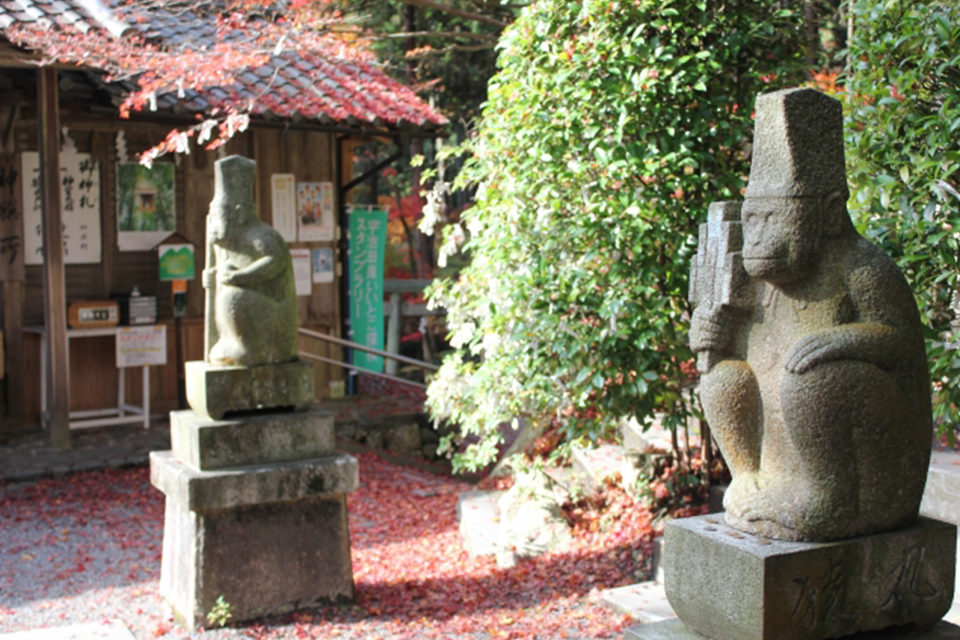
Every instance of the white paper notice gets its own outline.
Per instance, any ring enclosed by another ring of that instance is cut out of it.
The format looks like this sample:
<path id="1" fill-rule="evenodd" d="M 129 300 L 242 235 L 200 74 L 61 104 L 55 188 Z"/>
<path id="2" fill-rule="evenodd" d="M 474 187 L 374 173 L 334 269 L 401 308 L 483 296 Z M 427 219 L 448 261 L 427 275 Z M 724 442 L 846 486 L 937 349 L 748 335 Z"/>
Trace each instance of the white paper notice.
<path id="1" fill-rule="evenodd" d="M 295 176 L 291 174 L 271 174 L 271 194 L 273 227 L 277 230 L 286 242 L 296 242 L 297 227 L 296 214 L 296 191 Z"/>
<path id="2" fill-rule="evenodd" d="M 116 364 L 117 368 L 151 365 L 165 365 L 167 360 L 166 335 L 166 325 L 154 325 L 139 327 L 121 327 L 116 334 Z"/>
<path id="3" fill-rule="evenodd" d="M 311 276 L 312 275 L 311 254 L 310 249 L 303 249 L 291 248 L 290 252 L 293 264 L 293 269 L 296 288 L 296 294 L 299 296 L 307 296 L 311 294 L 312 287 Z"/>

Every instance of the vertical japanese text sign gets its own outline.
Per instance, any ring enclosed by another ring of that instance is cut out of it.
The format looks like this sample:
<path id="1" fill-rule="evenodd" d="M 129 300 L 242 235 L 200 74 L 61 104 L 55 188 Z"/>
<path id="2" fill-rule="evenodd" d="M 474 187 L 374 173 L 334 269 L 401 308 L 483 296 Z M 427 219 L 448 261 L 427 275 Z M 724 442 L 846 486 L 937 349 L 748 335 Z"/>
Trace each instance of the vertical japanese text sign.
<path id="1" fill-rule="evenodd" d="M 386 239 L 387 213 L 381 210 L 354 210 L 349 217 L 349 281 L 351 332 L 353 342 L 383 350 L 384 344 L 383 280 Z M 381 357 L 355 350 L 353 360 L 356 367 L 379 372 L 383 370 L 383 361 Z"/>
<path id="2" fill-rule="evenodd" d="M 92 264 L 101 262 L 100 197 L 100 170 L 90 154 L 80 153 L 71 148 L 63 148 L 60 157 L 60 186 L 65 264 Z M 40 164 L 38 152 L 29 151 L 21 153 L 21 179 L 23 199 L 24 243 L 24 257 L 26 265 L 38 265 L 43 263 Z"/>
<path id="3" fill-rule="evenodd" d="M 0 153 L 0 281 L 24 280 L 24 265 L 22 245 L 22 210 L 19 201 L 19 162 L 14 154 Z"/>

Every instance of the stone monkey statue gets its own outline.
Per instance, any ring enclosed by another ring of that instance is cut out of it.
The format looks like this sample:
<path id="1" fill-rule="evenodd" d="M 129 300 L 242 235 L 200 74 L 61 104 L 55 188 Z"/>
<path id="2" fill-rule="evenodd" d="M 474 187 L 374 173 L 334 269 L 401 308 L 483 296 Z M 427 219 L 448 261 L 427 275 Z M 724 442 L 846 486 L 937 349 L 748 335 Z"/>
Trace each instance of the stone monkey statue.
<path id="1" fill-rule="evenodd" d="M 207 267 L 203 273 L 203 285 L 207 290 L 207 311 L 206 361 L 215 366 L 250 366 L 289 362 L 297 359 L 297 337 L 298 313 L 291 258 L 286 243 L 276 230 L 259 220 L 254 209 L 255 162 L 238 155 L 218 160 L 215 166 L 215 190 L 207 218 Z"/>
<path id="2" fill-rule="evenodd" d="M 696 305 L 689 338 L 702 372 L 700 391 L 704 412 L 734 477 L 723 501 L 728 525 L 747 532 L 789 540 L 830 540 L 896 528 L 916 518 L 928 466 L 932 434 L 929 378 L 920 321 L 911 291 L 895 263 L 856 232 L 847 214 L 841 103 L 814 90 L 784 90 L 758 96 L 751 176 L 737 223 L 735 206 L 712 211 L 713 237 L 702 228 L 700 251 L 692 274 L 691 297 Z M 728 247 L 717 246 L 722 224 Z"/>

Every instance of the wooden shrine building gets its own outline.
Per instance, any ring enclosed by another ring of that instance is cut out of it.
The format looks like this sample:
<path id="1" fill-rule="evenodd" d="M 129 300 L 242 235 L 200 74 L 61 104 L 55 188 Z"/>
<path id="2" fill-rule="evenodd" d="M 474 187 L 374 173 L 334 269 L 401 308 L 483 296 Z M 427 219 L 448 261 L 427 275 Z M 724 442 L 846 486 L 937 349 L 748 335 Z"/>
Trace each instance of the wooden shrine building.
<path id="1" fill-rule="evenodd" d="M 38 64 L 41 52 L 20 50 L 3 36 L 18 25 L 42 21 L 84 29 L 138 30 L 154 42 L 176 42 L 183 34 L 214 33 L 214 22 L 186 11 L 172 12 L 157 3 L 140 20 L 124 25 L 102 0 L 0 0 L 0 260 L 4 402 L 0 432 L 46 423 L 54 446 L 69 447 L 70 414 L 143 402 L 143 367 L 117 368 L 116 335 L 84 335 L 68 327 L 68 310 L 74 303 L 118 300 L 130 314 L 137 297 L 156 300 L 154 326 L 166 326 L 165 365 L 150 367 L 149 388 L 150 412 L 156 415 L 179 407 L 178 386 L 183 361 L 202 358 L 203 292 L 199 276 L 204 264 L 205 217 L 213 191 L 213 163 L 219 156 L 238 153 L 257 160 L 256 198 L 260 217 L 286 235 L 291 249 L 331 265 L 325 277 L 311 279 L 299 296 L 301 326 L 340 336 L 342 315 L 341 264 L 344 260 L 347 192 L 363 176 L 353 177 L 352 147 L 362 140 L 393 138 L 399 147 L 408 136 L 434 135 L 445 120 L 409 90 L 370 65 L 304 59 L 288 51 L 257 70 L 242 73 L 231 87 L 156 96 L 156 109 L 133 113 L 130 119 L 119 119 L 117 108 L 125 87 L 108 83 L 97 69 Z M 238 92 L 255 103 L 248 127 L 215 152 L 191 144 L 190 151 L 158 158 L 149 172 L 137 168 L 140 153 L 163 141 L 172 128 L 192 125 L 211 111 L 227 91 Z M 172 288 L 185 286 L 160 279 L 158 243 L 193 245 L 195 268 L 175 320 Z M 329 381 L 342 375 L 338 369 L 317 365 L 317 397 L 326 395 Z M 320 207 L 308 220 L 290 202 L 298 189 Z M 324 109 L 297 98 L 306 92 L 321 95 Z M 324 355 L 330 346 L 304 343 L 302 349 Z M 93 304 L 84 307 L 91 318 L 107 312 Z M 41 355 L 41 340 L 48 347 L 49 359 Z M 64 252 L 46 250 L 62 241 Z"/>

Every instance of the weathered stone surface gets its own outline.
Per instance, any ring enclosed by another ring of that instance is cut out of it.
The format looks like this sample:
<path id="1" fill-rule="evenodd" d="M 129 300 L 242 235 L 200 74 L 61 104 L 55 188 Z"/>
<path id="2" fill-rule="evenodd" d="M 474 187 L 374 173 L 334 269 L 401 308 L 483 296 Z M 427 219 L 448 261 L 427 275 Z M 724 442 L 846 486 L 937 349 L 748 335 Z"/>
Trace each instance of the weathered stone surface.
<path id="1" fill-rule="evenodd" d="M 635 621 L 647 624 L 676 618 L 676 614 L 670 606 L 663 585 L 654 581 L 649 581 L 600 591 L 601 602 L 608 608 L 619 613 L 631 616 Z"/>
<path id="2" fill-rule="evenodd" d="M 212 471 L 198 471 L 175 459 L 170 451 L 155 451 L 150 454 L 151 483 L 171 499 L 192 511 L 203 512 L 234 507 L 259 505 L 264 503 L 287 502 L 352 491 L 358 486 L 358 468 L 356 459 L 346 454 L 340 454 L 318 458 Z"/>
<path id="3" fill-rule="evenodd" d="M 327 601 L 353 599 L 354 591 L 351 567 L 345 496 L 341 494 L 286 502 L 277 502 L 199 512 L 191 509 L 175 495 L 167 495 L 166 502 L 160 592 L 173 609 L 179 622 L 189 628 L 208 625 L 206 617 L 220 596 L 229 604 L 233 622 L 310 607 Z"/>
<path id="4" fill-rule="evenodd" d="M 690 298 L 695 306 L 690 337 L 701 371 L 700 392 L 705 414 L 734 477 L 724 499 L 727 523 L 740 530 L 786 540 L 833 540 L 906 526 L 916 518 L 930 453 L 931 414 L 929 381 L 920 320 L 911 291 L 894 262 L 856 233 L 846 210 L 841 103 L 814 90 L 781 90 L 758 97 L 751 174 L 744 202 L 712 205 L 692 271 Z"/>
<path id="5" fill-rule="evenodd" d="M 491 555 L 497 553 L 497 533 L 500 516 L 497 502 L 502 492 L 496 491 L 464 491 L 458 497 L 456 510 L 459 527 L 459 531 L 463 544 L 471 558 L 484 555 Z"/>
<path id="6" fill-rule="evenodd" d="M 415 422 L 400 422 L 395 424 L 389 425 L 384 428 L 384 445 L 387 450 L 408 455 L 415 455 L 420 453 L 421 446 L 420 433 L 420 426 Z"/>
<path id="7" fill-rule="evenodd" d="M 334 450 L 334 418 L 329 412 L 320 410 L 301 412 L 260 414 L 232 420 L 212 420 L 192 410 L 170 412 L 171 446 L 174 458 L 197 470 L 213 470 L 234 467 L 315 458 L 332 454 Z"/>
<path id="8" fill-rule="evenodd" d="M 876 632 L 869 632 L 848 636 L 843 640 L 960 640 L 960 627 L 947 622 L 941 622 L 928 629 L 899 628 Z M 635 626 L 627 629 L 624 635 L 624 640 L 703 640 L 704 637 L 687 629 L 680 620 L 675 619 L 662 622 Z"/>
<path id="9" fill-rule="evenodd" d="M 546 474 L 536 469 L 517 471 L 514 485 L 497 498 L 500 517 L 496 543 L 498 553 L 507 552 L 518 557 L 531 557 L 562 548 L 572 539 L 569 524 L 560 506 L 561 500 L 555 489 L 555 482 Z M 498 554 L 498 565 L 501 560 Z"/>
<path id="10" fill-rule="evenodd" d="M 960 477 L 960 454 L 952 451 L 933 451 L 920 510 L 921 515 L 935 519 L 960 525 Z"/>
<path id="11" fill-rule="evenodd" d="M 953 594 L 956 527 L 927 519 L 900 530 L 825 543 L 778 541 L 741 533 L 723 524 L 718 516 L 700 516 L 667 523 L 665 548 L 666 590 L 669 601 L 686 627 L 714 640 L 818 640 L 905 624 L 932 625 L 949 609 Z"/>
<path id="12" fill-rule="evenodd" d="M 185 362 L 187 400 L 192 409 L 215 420 L 223 419 L 225 415 L 243 412 L 290 408 L 300 411 L 308 409 L 314 403 L 314 366 L 306 361 L 295 361 L 278 364 L 269 364 L 252 367 L 215 367 L 203 361 Z"/>
<path id="13" fill-rule="evenodd" d="M 920 510 L 921 515 L 960 526 L 960 455 L 953 451 L 933 451 Z M 946 616 L 947 621 L 960 622 L 960 589 L 955 589 L 953 606 Z M 960 540 L 958 540 L 957 575 L 960 580 Z"/>
<path id="14" fill-rule="evenodd" d="M 328 600 L 353 598 L 345 493 L 358 486 L 357 460 L 344 454 L 212 471 L 198 471 L 177 460 L 170 451 L 151 453 L 151 483 L 166 495 L 166 506 L 160 591 L 185 627 L 204 626 L 206 616 L 221 595 L 231 608 L 231 622 L 284 612 Z"/>
<path id="15" fill-rule="evenodd" d="M 256 177 L 254 161 L 238 156 L 231 156 L 215 162 L 214 195 L 207 218 L 207 246 L 213 249 L 207 253 L 207 264 L 203 274 L 203 286 L 208 290 L 207 333 L 205 361 L 216 366 L 252 366 L 297 360 L 298 312 L 291 257 L 285 241 L 275 229 L 260 220 L 255 210 L 254 187 Z"/>
<path id="16" fill-rule="evenodd" d="M 573 469 L 581 479 L 585 489 L 589 492 L 593 493 L 601 490 L 608 479 L 618 474 L 623 474 L 624 468 L 624 453 L 622 447 L 612 444 L 601 444 L 588 446 L 571 446 L 570 455 Z M 625 477 L 621 475 L 621 480 Z"/>

